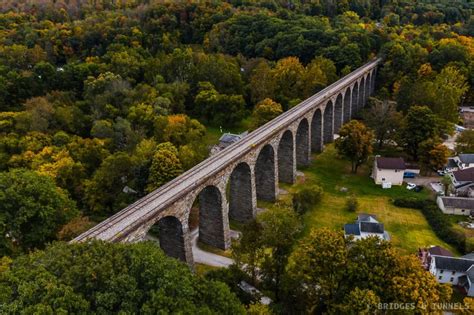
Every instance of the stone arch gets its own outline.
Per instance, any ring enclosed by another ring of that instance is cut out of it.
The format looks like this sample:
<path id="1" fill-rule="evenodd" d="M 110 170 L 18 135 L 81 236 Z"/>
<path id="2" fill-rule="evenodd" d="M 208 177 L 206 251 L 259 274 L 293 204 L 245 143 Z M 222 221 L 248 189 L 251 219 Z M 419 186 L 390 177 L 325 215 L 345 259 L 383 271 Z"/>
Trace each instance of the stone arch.
<path id="1" fill-rule="evenodd" d="M 228 246 L 224 229 L 224 224 L 223 203 L 221 191 L 215 186 L 206 186 L 199 194 L 199 240 L 202 242 L 221 249 L 226 249 Z"/>
<path id="2" fill-rule="evenodd" d="M 344 95 L 344 107 L 343 120 L 343 124 L 347 123 L 350 120 L 351 116 L 351 93 L 350 88 L 347 88 Z"/>
<path id="3" fill-rule="evenodd" d="M 351 113 L 351 118 L 354 117 L 358 110 L 359 94 L 359 86 L 358 82 L 355 82 L 354 87 L 353 85 L 352 92 Z"/>
<path id="4" fill-rule="evenodd" d="M 180 260 L 186 262 L 186 250 L 183 231 L 182 225 L 179 219 L 173 216 L 165 216 L 156 223 L 154 224 L 158 226 L 158 234 L 160 247 L 166 255 Z"/>
<path id="5" fill-rule="evenodd" d="M 296 138 L 296 161 L 297 167 L 301 167 L 308 166 L 310 162 L 310 149 L 309 128 L 309 124 L 307 119 L 302 119 L 299 124 L 297 131 Z"/>
<path id="6" fill-rule="evenodd" d="M 255 207 L 253 201 L 252 176 L 250 167 L 246 162 L 241 162 L 235 167 L 230 176 L 229 201 L 229 217 L 234 220 L 245 223 L 253 219 L 255 215 Z"/>
<path id="7" fill-rule="evenodd" d="M 286 130 L 283 134 L 280 140 L 278 148 L 278 169 L 279 181 L 282 182 L 292 184 L 295 180 L 295 155 L 293 134 L 290 130 Z"/>
<path id="8" fill-rule="evenodd" d="M 337 95 L 334 111 L 334 128 L 333 132 L 337 134 L 342 124 L 343 116 L 343 98 L 341 93 Z"/>
<path id="9" fill-rule="evenodd" d="M 322 147 L 323 143 L 322 138 L 322 133 L 323 135 L 322 129 L 323 125 L 321 109 L 317 108 L 314 114 L 311 121 L 311 151 L 316 153 L 322 151 Z"/>
<path id="10" fill-rule="evenodd" d="M 370 97 L 371 93 L 371 85 L 372 81 L 371 77 L 371 73 L 369 73 L 366 78 L 366 82 L 365 97 L 365 101 L 364 105 L 367 105 L 368 99 Z"/>
<path id="11" fill-rule="evenodd" d="M 372 74 L 371 76 L 372 80 L 371 81 L 371 96 L 375 91 L 376 78 L 377 68 L 374 68 L 371 73 Z"/>
<path id="12" fill-rule="evenodd" d="M 333 142 L 334 137 L 333 120 L 333 105 L 332 101 L 328 101 L 325 108 L 324 112 L 323 125 L 324 125 L 323 130 L 323 134 L 324 144 Z"/>
<path id="13" fill-rule="evenodd" d="M 276 200 L 275 156 L 273 147 L 267 143 L 261 150 L 259 154 L 256 162 L 255 171 L 255 177 L 257 197 L 259 199 L 272 202 Z"/>
<path id="14" fill-rule="evenodd" d="M 362 109 L 365 105 L 365 78 L 362 78 L 360 82 L 359 91 L 359 97 L 358 106 L 358 110 Z"/>

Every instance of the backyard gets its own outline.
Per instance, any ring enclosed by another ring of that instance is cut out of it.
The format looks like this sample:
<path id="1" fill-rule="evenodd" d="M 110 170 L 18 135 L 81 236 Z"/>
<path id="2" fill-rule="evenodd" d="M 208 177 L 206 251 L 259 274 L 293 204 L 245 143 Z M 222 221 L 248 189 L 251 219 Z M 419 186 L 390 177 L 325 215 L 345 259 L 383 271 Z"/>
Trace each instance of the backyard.
<path id="1" fill-rule="evenodd" d="M 314 156 L 311 165 L 303 170 L 305 177 L 298 179 L 298 184 L 291 186 L 286 185 L 280 188 L 287 190 L 291 193 L 280 197 L 283 202 L 290 202 L 291 194 L 299 189 L 305 184 L 314 183 L 323 187 L 324 191 L 323 201 L 305 214 L 304 220 L 306 233 L 312 228 L 327 227 L 342 230 L 345 223 L 352 223 L 357 217 L 356 213 L 348 211 L 345 206 L 347 198 L 353 194 L 358 198 L 359 208 L 357 212 L 375 214 L 380 222 L 384 224 L 392 239 L 392 243 L 404 253 L 416 253 L 418 248 L 433 245 L 440 245 L 456 253 L 455 249 L 441 240 L 437 237 L 420 211 L 415 209 L 400 208 L 393 205 L 391 199 L 402 197 L 427 198 L 429 193 L 426 189 L 418 193 L 407 190 L 405 186 L 395 186 L 390 189 L 383 189 L 375 184 L 369 176 L 371 170 L 368 164 L 359 169 L 357 174 L 352 174 L 350 170 L 350 163 L 338 157 L 333 145 L 326 147 L 323 153 Z M 267 203 L 259 203 L 259 207 L 275 207 Z"/>

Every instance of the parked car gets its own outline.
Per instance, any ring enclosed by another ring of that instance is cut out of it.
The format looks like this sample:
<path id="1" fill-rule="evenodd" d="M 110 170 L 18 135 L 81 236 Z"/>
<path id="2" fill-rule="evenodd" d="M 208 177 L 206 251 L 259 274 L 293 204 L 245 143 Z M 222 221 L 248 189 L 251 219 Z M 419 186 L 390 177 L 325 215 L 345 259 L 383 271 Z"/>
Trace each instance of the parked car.
<path id="1" fill-rule="evenodd" d="M 417 188 L 417 185 L 413 183 L 407 183 L 406 189 L 407 188 L 409 190 L 411 190 L 415 188 L 416 186 Z"/>
<path id="2" fill-rule="evenodd" d="M 412 172 L 404 172 L 404 176 L 402 177 L 407 178 L 415 178 L 416 174 Z"/>
<path id="3" fill-rule="evenodd" d="M 439 176 L 443 176 L 446 175 L 446 171 L 444 170 L 438 170 L 437 173 Z"/>
<path id="4" fill-rule="evenodd" d="M 418 192 L 422 191 L 423 190 L 423 186 L 417 185 L 413 190 L 413 191 Z"/>

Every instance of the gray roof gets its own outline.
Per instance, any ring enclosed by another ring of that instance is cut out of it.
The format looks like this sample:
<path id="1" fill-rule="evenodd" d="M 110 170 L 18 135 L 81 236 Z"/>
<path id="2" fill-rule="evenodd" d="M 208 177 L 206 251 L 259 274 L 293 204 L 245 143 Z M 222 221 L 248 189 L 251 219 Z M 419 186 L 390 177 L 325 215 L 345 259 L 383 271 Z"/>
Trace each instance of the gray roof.
<path id="1" fill-rule="evenodd" d="M 465 255 L 461 257 L 461 258 L 474 260 L 474 252 L 472 252 L 470 253 Z"/>
<path id="2" fill-rule="evenodd" d="M 441 197 L 441 199 L 445 207 L 455 208 L 462 209 L 470 210 L 474 210 L 474 198 L 456 197 Z"/>
<path id="3" fill-rule="evenodd" d="M 363 232 L 370 233 L 374 233 L 383 234 L 384 232 L 384 226 L 382 223 L 364 222 L 360 222 L 360 230 Z"/>
<path id="4" fill-rule="evenodd" d="M 344 230 L 346 235 L 360 235 L 360 233 L 359 224 L 345 224 L 344 226 Z"/>
<path id="5" fill-rule="evenodd" d="M 455 171 L 454 170 L 453 175 L 457 181 L 464 182 L 470 182 L 474 181 L 474 168 L 467 168 L 467 169 Z"/>
<path id="6" fill-rule="evenodd" d="M 433 257 L 435 261 L 436 268 L 439 269 L 457 271 L 462 272 L 466 272 L 473 264 L 474 266 L 474 260 L 454 257 L 436 256 L 437 255 L 433 256 Z"/>
<path id="7" fill-rule="evenodd" d="M 474 154 L 459 154 L 459 159 L 462 163 L 471 164 L 469 163 L 474 163 Z"/>
<path id="8" fill-rule="evenodd" d="M 381 169 L 397 169 L 402 170 L 406 169 L 404 160 L 401 158 L 378 157 L 377 157 L 376 158 L 377 167 Z"/>
<path id="9" fill-rule="evenodd" d="M 376 218 L 376 215 L 370 214 L 360 213 L 362 214 L 358 214 L 358 217 L 357 222 L 378 222 Z"/>

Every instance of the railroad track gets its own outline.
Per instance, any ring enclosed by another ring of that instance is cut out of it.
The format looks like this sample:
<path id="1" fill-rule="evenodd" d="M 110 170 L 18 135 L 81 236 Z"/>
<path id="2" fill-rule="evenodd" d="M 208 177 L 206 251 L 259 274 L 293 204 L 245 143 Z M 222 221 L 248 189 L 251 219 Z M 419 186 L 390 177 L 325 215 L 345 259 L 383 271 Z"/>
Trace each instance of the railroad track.
<path id="1" fill-rule="evenodd" d="M 106 233 L 113 227 L 137 213 L 144 206 L 157 201 L 158 198 L 165 199 L 157 206 L 163 209 L 170 205 L 190 191 L 234 161 L 239 159 L 250 151 L 256 146 L 269 139 L 308 112 L 313 109 L 314 103 L 323 104 L 335 94 L 348 85 L 352 84 L 352 81 L 365 72 L 375 67 L 380 61 L 380 59 L 375 59 L 342 78 L 264 125 L 251 133 L 241 140 L 231 145 L 215 155 L 208 158 L 178 177 L 152 192 L 143 197 L 74 239 L 70 242 L 80 242 L 88 239 L 95 238 L 114 241 L 119 240 L 127 235 L 127 230 L 131 230 L 149 220 L 152 216 L 156 215 L 156 206 L 141 215 L 128 224 L 122 229 L 113 233 L 113 235 L 101 235 Z M 207 169 L 206 174 L 199 174 Z M 167 196 L 171 192 L 175 192 L 171 196 Z M 217 166 L 215 162 L 220 162 Z M 193 180 L 191 184 L 187 182 Z M 180 186 L 184 186 L 180 190 Z"/>

